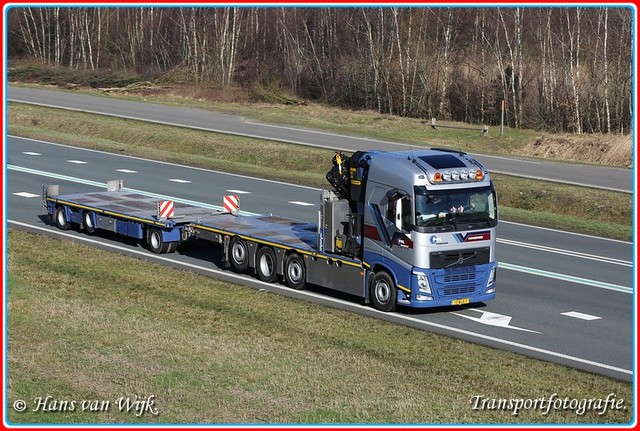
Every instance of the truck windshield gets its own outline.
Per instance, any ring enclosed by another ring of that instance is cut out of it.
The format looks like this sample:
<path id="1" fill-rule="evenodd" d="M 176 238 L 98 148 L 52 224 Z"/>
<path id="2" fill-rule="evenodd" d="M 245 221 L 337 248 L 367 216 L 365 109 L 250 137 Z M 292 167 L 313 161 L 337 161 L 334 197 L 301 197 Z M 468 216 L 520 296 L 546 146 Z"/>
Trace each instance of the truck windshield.
<path id="1" fill-rule="evenodd" d="M 415 225 L 417 230 L 426 232 L 448 230 L 466 230 L 479 228 L 492 227 L 497 224 L 497 208 L 495 194 L 492 186 L 488 186 L 462 189 L 428 190 L 423 186 L 415 186 Z"/>

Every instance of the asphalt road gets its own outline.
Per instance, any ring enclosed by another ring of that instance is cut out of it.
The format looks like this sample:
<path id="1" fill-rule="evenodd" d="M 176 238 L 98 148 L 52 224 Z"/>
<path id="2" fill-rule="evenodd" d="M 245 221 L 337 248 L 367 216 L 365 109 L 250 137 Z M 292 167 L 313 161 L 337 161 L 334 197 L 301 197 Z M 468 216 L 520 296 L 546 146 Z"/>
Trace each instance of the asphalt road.
<path id="1" fill-rule="evenodd" d="M 204 110 L 125 100 L 109 96 L 92 96 L 63 91 L 46 90 L 8 86 L 7 100 L 135 119 L 217 132 L 334 149 L 339 149 L 349 152 L 378 149 L 393 151 L 409 149 L 407 144 L 397 143 L 291 127 L 265 124 L 249 121 L 240 116 L 225 114 Z M 633 191 L 633 171 L 628 169 L 598 166 L 589 166 L 547 161 L 539 161 L 474 154 L 478 159 L 492 172 L 580 185 L 629 193 Z"/>
<path id="2" fill-rule="evenodd" d="M 108 179 L 124 179 L 125 187 L 180 201 L 199 202 L 213 207 L 221 205 L 222 196 L 231 193 L 240 194 L 242 211 L 265 214 L 270 213 L 311 222 L 317 222 L 318 190 L 294 185 L 64 146 L 12 137 L 7 141 L 8 214 L 9 226 L 59 236 L 170 265 L 185 266 L 192 270 L 248 285 L 419 328 L 625 380 L 632 381 L 634 366 L 634 302 L 632 261 L 634 257 L 631 243 L 593 237 L 504 222 L 499 225 L 497 255 L 500 263 L 496 299 L 480 306 L 464 308 L 448 308 L 426 311 L 401 310 L 397 313 L 380 313 L 352 298 L 338 295 L 323 289 L 297 292 L 280 285 L 266 285 L 254 278 L 224 270 L 206 245 L 183 246 L 173 255 L 155 256 L 137 242 L 107 234 L 89 237 L 78 231 L 63 232 L 48 224 L 40 197 L 42 185 L 59 184 L 62 194 L 102 189 Z"/>

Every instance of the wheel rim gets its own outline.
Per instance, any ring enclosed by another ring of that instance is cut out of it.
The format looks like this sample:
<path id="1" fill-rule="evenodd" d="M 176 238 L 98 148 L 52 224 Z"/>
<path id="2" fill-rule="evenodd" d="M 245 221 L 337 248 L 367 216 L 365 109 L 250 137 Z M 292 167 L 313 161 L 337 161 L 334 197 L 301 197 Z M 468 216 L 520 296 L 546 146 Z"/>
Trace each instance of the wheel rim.
<path id="1" fill-rule="evenodd" d="M 63 210 L 59 210 L 57 213 L 57 217 L 58 223 L 60 226 L 64 226 L 66 223 L 66 218 Z"/>
<path id="2" fill-rule="evenodd" d="M 89 229 L 93 228 L 93 226 L 92 217 L 90 213 L 86 213 L 85 216 L 85 226 L 89 228 Z"/>
<path id="3" fill-rule="evenodd" d="M 273 272 L 274 268 L 273 260 L 271 256 L 268 254 L 264 254 L 260 259 L 260 269 L 262 274 L 267 277 L 271 276 Z"/>
<path id="4" fill-rule="evenodd" d="M 155 231 L 151 233 L 150 239 L 151 247 L 154 249 L 158 249 L 160 246 L 160 240 L 158 232 L 155 232 Z"/>
<path id="5" fill-rule="evenodd" d="M 387 282 L 383 280 L 377 282 L 374 289 L 376 298 L 380 304 L 386 304 L 390 299 L 390 295 L 391 289 Z"/>
<path id="6" fill-rule="evenodd" d="M 288 276 L 291 281 L 296 284 L 300 282 L 302 278 L 302 273 L 303 273 L 301 264 L 297 261 L 293 261 L 288 265 L 288 269 L 287 270 Z"/>
<path id="7" fill-rule="evenodd" d="M 246 250 L 243 244 L 239 242 L 237 242 L 233 245 L 232 250 L 232 257 L 235 263 L 240 265 L 243 264 L 246 258 Z"/>

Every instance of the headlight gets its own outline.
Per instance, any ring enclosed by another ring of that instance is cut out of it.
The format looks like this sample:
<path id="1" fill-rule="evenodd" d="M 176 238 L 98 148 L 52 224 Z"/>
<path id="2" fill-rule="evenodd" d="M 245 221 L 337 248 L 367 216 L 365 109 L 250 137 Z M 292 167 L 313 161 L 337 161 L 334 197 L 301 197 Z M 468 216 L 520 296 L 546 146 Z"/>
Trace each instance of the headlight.
<path id="1" fill-rule="evenodd" d="M 426 274 L 422 273 L 414 273 L 417 277 L 418 284 L 418 288 L 420 292 L 431 294 L 431 291 L 427 276 Z"/>
<path id="2" fill-rule="evenodd" d="M 495 282 L 496 274 L 496 267 L 493 267 L 490 273 L 490 275 L 487 284 L 487 288 Z"/>

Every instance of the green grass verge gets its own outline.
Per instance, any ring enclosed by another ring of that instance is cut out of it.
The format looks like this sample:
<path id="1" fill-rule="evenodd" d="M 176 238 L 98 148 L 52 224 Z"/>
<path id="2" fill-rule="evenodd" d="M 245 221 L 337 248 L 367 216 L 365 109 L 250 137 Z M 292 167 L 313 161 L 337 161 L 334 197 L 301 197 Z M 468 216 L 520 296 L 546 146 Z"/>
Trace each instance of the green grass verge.
<path id="1" fill-rule="evenodd" d="M 17 135 L 124 154 L 180 163 L 228 172 L 246 174 L 320 188 L 328 186 L 324 176 L 329 167 L 333 152 L 329 150 L 266 141 L 109 117 L 14 103 L 9 103 L 9 133 Z M 624 240 L 632 240 L 632 195 L 493 174 L 501 205 L 502 219 Z"/>
<path id="2" fill-rule="evenodd" d="M 229 283 L 70 242 L 9 229 L 8 334 L 8 405 L 20 399 L 27 401 L 27 412 L 8 411 L 9 422 L 20 423 L 283 423 L 628 423 L 632 418 L 632 384 L 611 379 L 429 333 Z M 595 408 L 579 414 L 571 410 L 523 410 L 517 415 L 501 409 L 473 409 L 474 396 L 486 399 L 535 399 L 554 396 L 578 400 L 605 399 L 610 393 L 623 400 L 624 408 L 599 415 Z M 120 397 L 137 397 L 154 396 L 158 415 L 119 411 L 116 402 Z M 78 401 L 74 412 L 34 412 L 36 398 L 49 396 L 51 400 Z M 81 400 L 110 401 L 110 408 L 103 412 L 82 411 Z"/>

